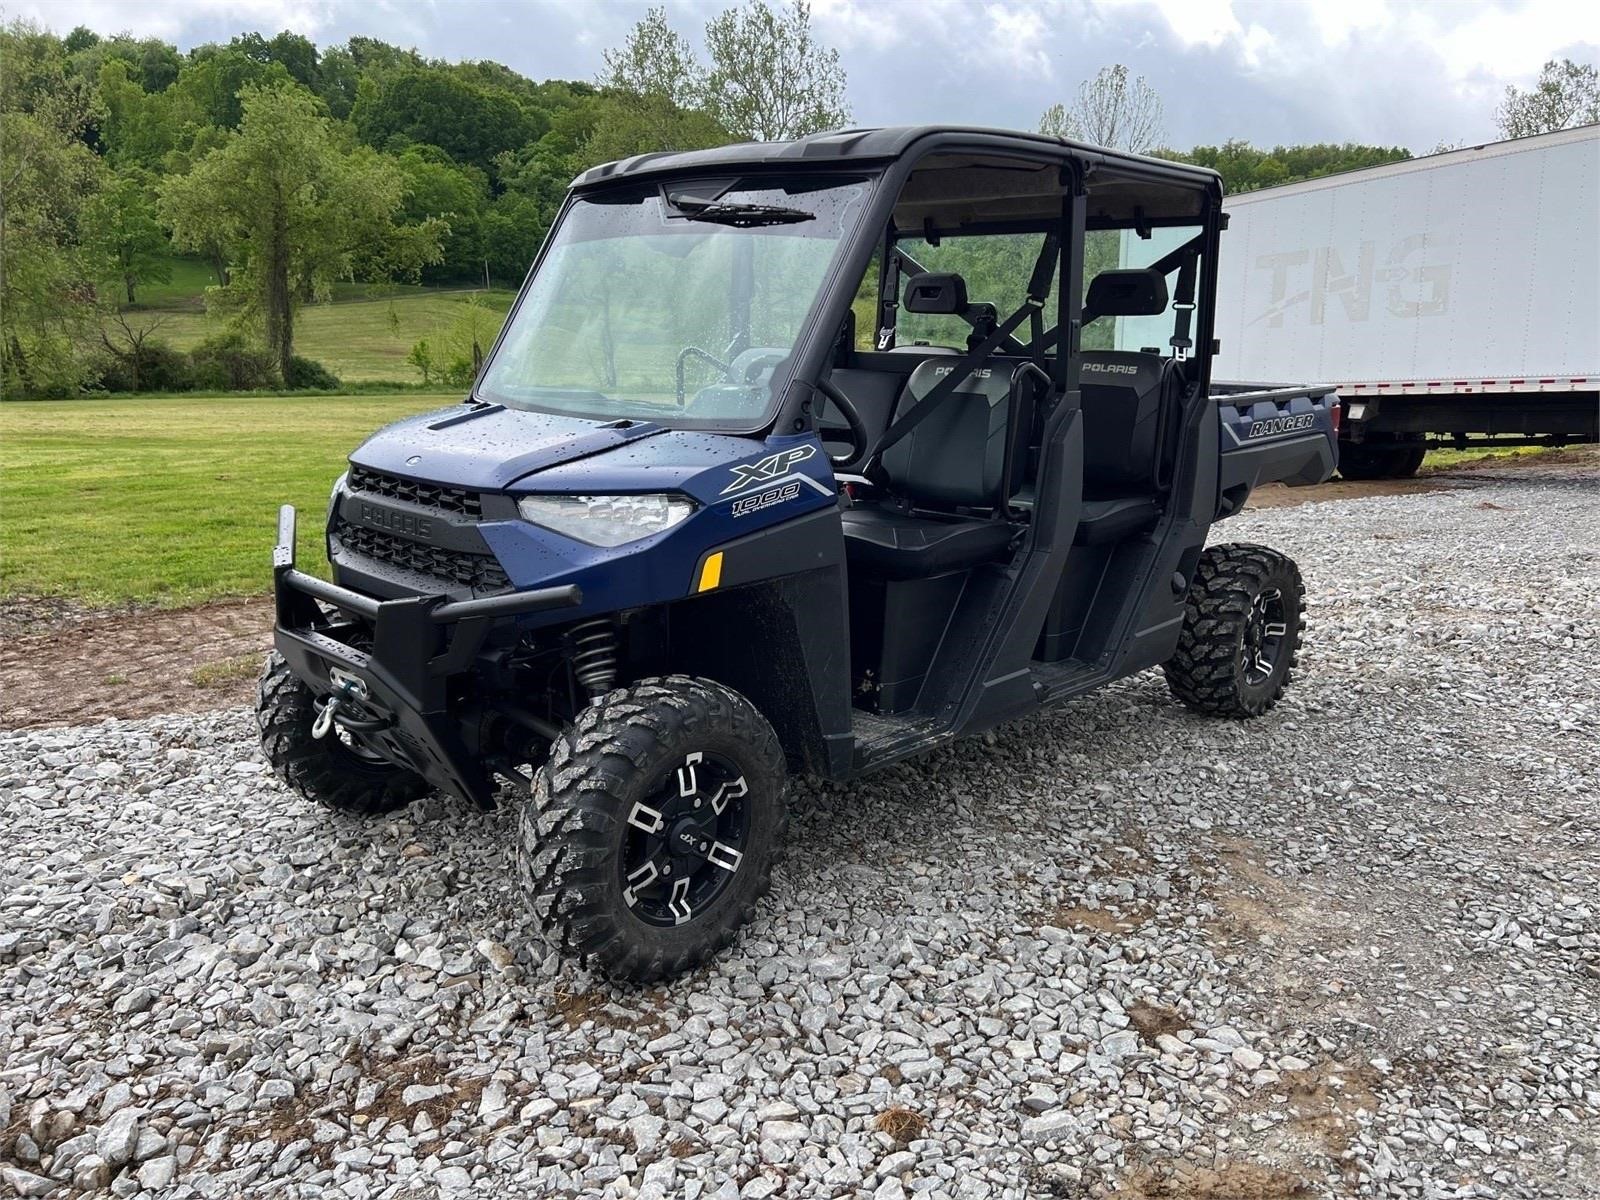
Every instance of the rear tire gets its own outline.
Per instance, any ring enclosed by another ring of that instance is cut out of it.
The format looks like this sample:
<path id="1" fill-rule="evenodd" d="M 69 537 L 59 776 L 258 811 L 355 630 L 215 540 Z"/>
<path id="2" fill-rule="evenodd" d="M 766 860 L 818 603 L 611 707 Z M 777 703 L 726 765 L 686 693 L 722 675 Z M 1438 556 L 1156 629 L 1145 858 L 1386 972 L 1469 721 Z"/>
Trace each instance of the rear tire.
<path id="1" fill-rule="evenodd" d="M 776 736 L 758 710 L 740 694 L 710 680 L 674 676 L 639 681 L 587 707 L 557 739 L 518 821 L 518 861 L 523 887 L 544 938 L 559 950 L 614 978 L 645 983 L 690 970 L 728 947 L 770 885 L 771 867 L 786 826 L 784 758 Z"/>
<path id="2" fill-rule="evenodd" d="M 1176 652 L 1163 667 L 1171 693 L 1190 709 L 1209 715 L 1239 718 L 1260 717 L 1277 703 L 1291 677 L 1301 647 L 1304 588 L 1298 569 L 1289 557 L 1268 548 L 1247 543 L 1213 546 L 1203 554 L 1189 587 L 1183 626 Z"/>
<path id="3" fill-rule="evenodd" d="M 332 730 L 324 739 L 313 739 L 311 729 L 317 715 L 310 688 L 293 674 L 284 658 L 275 651 L 268 655 L 258 688 L 257 719 L 264 756 L 278 778 L 306 798 L 335 811 L 360 815 L 378 815 L 398 810 L 432 790 L 425 780 L 414 772 L 357 751 Z"/>

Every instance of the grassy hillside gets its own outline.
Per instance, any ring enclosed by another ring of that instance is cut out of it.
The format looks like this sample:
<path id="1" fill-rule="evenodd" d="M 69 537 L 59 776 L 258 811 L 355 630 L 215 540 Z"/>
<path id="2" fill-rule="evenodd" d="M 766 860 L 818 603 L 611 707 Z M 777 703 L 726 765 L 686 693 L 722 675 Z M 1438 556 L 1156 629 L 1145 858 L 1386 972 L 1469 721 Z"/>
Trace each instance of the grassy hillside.
<path id="1" fill-rule="evenodd" d="M 291 501 L 301 509 L 300 554 L 306 569 L 318 570 L 323 559 L 320 530 L 330 484 L 344 468 L 345 455 L 373 429 L 408 414 L 453 403 L 454 396 L 410 394 L 351 397 L 264 397 L 212 396 L 0 404 L 0 595 L 60 595 L 100 604 L 129 600 L 179 605 L 226 595 L 262 593 L 268 584 L 277 505 Z"/>
<path id="2" fill-rule="evenodd" d="M 503 316 L 515 295 L 514 291 L 473 289 L 452 290 L 402 286 L 384 289 L 385 295 L 377 298 L 366 284 L 337 284 L 331 302 L 303 306 L 295 325 L 295 349 L 297 354 L 320 362 L 346 382 L 418 383 L 421 377 L 405 360 L 415 342 L 426 338 L 435 344 L 446 336 L 459 317 L 462 306 L 473 296 L 493 313 Z M 185 351 L 223 328 L 223 322 L 206 314 L 203 290 L 215 282 L 208 267 L 195 259 L 173 259 L 173 280 L 138 289 L 138 302 L 129 317 L 143 325 L 159 324 L 158 337 Z"/>

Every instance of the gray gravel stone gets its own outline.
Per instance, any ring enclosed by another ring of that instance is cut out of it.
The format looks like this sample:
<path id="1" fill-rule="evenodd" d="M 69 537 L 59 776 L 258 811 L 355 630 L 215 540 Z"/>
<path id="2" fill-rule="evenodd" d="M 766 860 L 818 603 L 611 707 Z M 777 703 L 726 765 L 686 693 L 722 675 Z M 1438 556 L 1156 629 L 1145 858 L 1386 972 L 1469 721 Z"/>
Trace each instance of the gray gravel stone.
<path id="1" fill-rule="evenodd" d="M 873 1197 L 980 1200 L 1188 1193 L 1194 1169 L 1219 1172 L 1212 1194 L 1298 1194 L 1402 1200 L 1588 1200 L 1600 1171 L 1600 1037 L 1594 1024 L 1600 965 L 1600 674 L 1600 498 L 1592 471 L 1479 469 L 1427 494 L 1248 511 L 1217 531 L 1291 552 L 1307 575 L 1309 632 L 1298 677 L 1279 709 L 1255 723 L 1208 722 L 1174 705 L 1156 672 L 846 786 L 793 783 L 789 851 L 757 919 L 720 961 L 654 989 L 615 988 L 540 950 L 514 883 L 511 808 L 483 815 L 435 797 L 369 822 L 334 817 L 290 795 L 258 767 L 251 714 L 238 711 L 0 733 L 0 806 L 9 836 L 0 922 L 0 1128 L 16 1128 L 0 1188 L 35 1196 L 80 1180 L 119 1196 L 587 1195 L 612 1200 Z"/>

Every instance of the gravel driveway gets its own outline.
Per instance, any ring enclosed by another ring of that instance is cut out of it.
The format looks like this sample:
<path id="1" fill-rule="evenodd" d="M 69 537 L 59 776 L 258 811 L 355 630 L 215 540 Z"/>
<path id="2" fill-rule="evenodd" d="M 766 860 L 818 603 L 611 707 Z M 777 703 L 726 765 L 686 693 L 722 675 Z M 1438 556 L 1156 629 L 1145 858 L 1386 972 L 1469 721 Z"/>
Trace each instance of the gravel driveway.
<path id="1" fill-rule="evenodd" d="M 717 968 L 649 991 L 614 989 L 533 952 L 509 863 L 512 819 L 433 800 L 367 825 L 314 811 L 264 776 L 245 711 L 0 734 L 0 893 L 0 1189 L 41 1196 L 58 1183 L 126 1195 L 825 1197 L 1126 1196 L 1246 1200 L 1299 1196 L 1596 1196 L 1600 1169 L 1600 482 L 1586 469 L 1466 479 L 1458 490 L 1246 513 L 1220 532 L 1288 550 L 1307 574 L 1311 627 L 1300 679 L 1273 715 L 1249 725 L 1207 721 L 1176 707 L 1156 673 L 855 786 L 797 786 L 789 856 L 762 917 Z"/>

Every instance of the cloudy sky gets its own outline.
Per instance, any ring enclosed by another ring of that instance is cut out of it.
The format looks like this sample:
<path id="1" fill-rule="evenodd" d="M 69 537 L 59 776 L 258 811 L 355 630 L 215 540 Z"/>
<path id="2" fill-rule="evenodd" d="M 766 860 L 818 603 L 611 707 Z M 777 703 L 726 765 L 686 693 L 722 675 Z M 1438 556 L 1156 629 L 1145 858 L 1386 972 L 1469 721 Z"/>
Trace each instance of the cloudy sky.
<path id="1" fill-rule="evenodd" d="M 1600 63 L 1600 5 L 1586 0 L 1030 0 L 812 0 L 817 34 L 841 52 L 856 120 L 862 124 L 947 122 L 1031 128 L 1047 104 L 1071 97 L 1079 81 L 1107 63 L 1122 62 L 1149 79 L 1165 100 L 1167 142 L 1178 147 L 1242 136 L 1259 143 L 1352 140 L 1429 150 L 1440 142 L 1491 140 L 1493 111 L 1506 84 L 1528 85 L 1552 56 Z M 81 22 L 103 33 L 125 30 L 164 37 L 183 48 L 253 29 L 269 34 L 288 27 L 326 45 L 359 33 L 413 46 L 431 57 L 497 59 L 532 77 L 594 78 L 604 49 L 617 43 L 647 6 L 646 0 L 169 0 L 134 6 L 123 0 L 5 0 L 9 15 L 31 17 L 62 32 Z M 673 23 L 697 40 L 704 21 L 732 0 L 666 0 Z"/>

